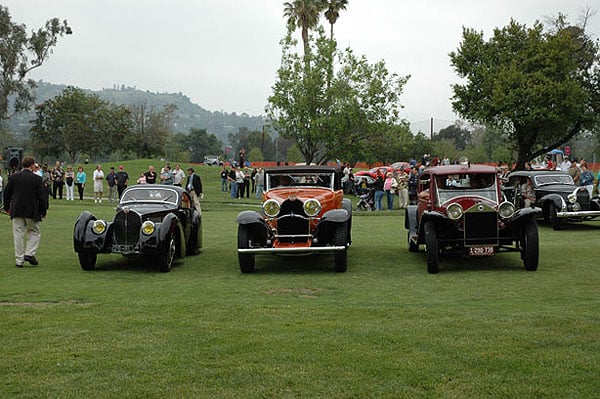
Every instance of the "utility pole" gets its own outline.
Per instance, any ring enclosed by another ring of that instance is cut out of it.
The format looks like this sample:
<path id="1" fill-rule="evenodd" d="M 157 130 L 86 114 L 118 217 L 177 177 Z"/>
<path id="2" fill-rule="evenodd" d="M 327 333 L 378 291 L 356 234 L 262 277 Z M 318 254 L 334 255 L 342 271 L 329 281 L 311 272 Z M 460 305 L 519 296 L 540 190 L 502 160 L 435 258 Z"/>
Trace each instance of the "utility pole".
<path id="1" fill-rule="evenodd" d="M 431 117 L 430 122 L 430 138 L 433 139 L 434 131 L 434 119 L 435 118 Z"/>

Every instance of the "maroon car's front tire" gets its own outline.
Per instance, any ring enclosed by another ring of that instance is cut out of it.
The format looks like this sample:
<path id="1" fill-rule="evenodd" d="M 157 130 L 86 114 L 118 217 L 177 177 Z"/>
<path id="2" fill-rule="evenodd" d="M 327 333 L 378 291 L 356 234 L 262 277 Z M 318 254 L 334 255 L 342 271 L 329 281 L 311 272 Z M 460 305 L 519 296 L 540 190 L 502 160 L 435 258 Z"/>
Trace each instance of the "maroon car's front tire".
<path id="1" fill-rule="evenodd" d="M 433 222 L 429 221 L 424 225 L 425 235 L 426 256 L 427 262 L 427 269 L 430 274 L 435 274 L 439 272 L 439 246 L 437 234 L 437 231 Z"/>

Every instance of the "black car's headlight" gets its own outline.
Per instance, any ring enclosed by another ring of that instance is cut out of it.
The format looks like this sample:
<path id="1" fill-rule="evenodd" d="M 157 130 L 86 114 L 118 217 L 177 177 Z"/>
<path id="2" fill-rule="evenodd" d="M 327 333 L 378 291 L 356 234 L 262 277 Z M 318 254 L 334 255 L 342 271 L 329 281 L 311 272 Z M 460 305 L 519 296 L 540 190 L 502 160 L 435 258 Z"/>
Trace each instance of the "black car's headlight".
<path id="1" fill-rule="evenodd" d="M 95 220 L 92 225 L 92 230 L 95 234 L 99 235 L 104 233 L 106 230 L 107 225 L 105 221 L 101 220 Z"/>
<path id="2" fill-rule="evenodd" d="M 498 208 L 498 212 L 501 218 L 503 219 L 507 219 L 511 218 L 514 214 L 515 213 L 515 209 L 514 205 L 510 202 L 506 201 L 506 202 L 501 203 Z"/>
<path id="3" fill-rule="evenodd" d="M 572 204 L 576 203 L 577 199 L 577 197 L 576 193 L 570 193 L 567 198 L 570 203 Z"/>
<path id="4" fill-rule="evenodd" d="M 276 217 L 278 214 L 280 210 L 280 205 L 277 201 L 273 199 L 269 199 L 263 203 L 263 210 L 265 214 L 269 217 Z"/>
<path id="5" fill-rule="evenodd" d="M 453 203 L 448 206 L 446 211 L 448 216 L 451 220 L 457 220 L 461 218 L 463 214 L 463 209 L 461 205 L 457 203 Z"/>
<path id="6" fill-rule="evenodd" d="M 153 234 L 155 230 L 155 226 L 154 222 L 148 220 L 144 222 L 143 222 L 141 226 L 141 231 L 144 235 L 148 236 Z"/>
<path id="7" fill-rule="evenodd" d="M 303 209 L 307 216 L 312 217 L 313 217 L 319 214 L 322 208 L 320 202 L 316 199 L 309 199 L 303 203 Z"/>

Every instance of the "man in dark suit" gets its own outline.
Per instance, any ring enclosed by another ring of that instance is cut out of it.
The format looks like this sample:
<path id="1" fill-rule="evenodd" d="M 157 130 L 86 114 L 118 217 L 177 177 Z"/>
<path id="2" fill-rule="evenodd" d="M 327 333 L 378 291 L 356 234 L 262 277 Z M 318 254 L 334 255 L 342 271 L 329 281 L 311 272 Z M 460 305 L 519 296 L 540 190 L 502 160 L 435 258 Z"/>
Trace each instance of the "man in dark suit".
<path id="1" fill-rule="evenodd" d="M 194 173 L 194 169 L 191 167 L 187 169 L 188 175 L 185 188 L 189 191 L 194 203 L 195 208 L 201 213 L 201 209 L 199 199 L 203 197 L 202 190 L 202 185 L 200 176 Z"/>
<path id="2" fill-rule="evenodd" d="M 25 260 L 33 266 L 39 265 L 35 256 L 41 239 L 40 222 L 46 216 L 47 204 L 47 198 L 41 177 L 33 173 L 35 162 L 32 157 L 25 157 L 22 161 L 23 170 L 10 176 L 4 194 L 4 210 L 9 213 L 13 222 L 14 249 L 15 249 L 16 267 L 23 267 Z"/>

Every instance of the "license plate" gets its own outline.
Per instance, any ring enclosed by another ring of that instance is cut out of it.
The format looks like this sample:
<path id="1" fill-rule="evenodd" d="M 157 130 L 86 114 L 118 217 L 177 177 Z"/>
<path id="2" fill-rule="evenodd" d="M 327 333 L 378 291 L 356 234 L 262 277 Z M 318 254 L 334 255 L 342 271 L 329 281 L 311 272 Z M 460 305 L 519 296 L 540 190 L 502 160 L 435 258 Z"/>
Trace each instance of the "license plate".
<path id="1" fill-rule="evenodd" d="M 469 250 L 469 255 L 472 256 L 489 256 L 494 255 L 494 247 L 492 246 L 482 246 L 480 247 L 470 247 Z"/>

